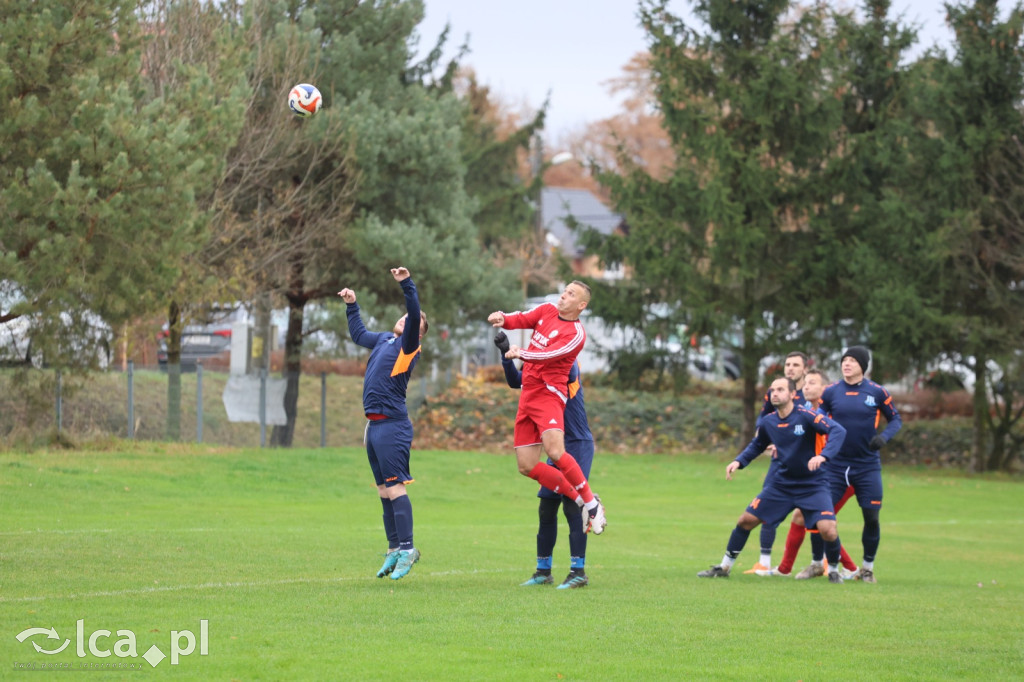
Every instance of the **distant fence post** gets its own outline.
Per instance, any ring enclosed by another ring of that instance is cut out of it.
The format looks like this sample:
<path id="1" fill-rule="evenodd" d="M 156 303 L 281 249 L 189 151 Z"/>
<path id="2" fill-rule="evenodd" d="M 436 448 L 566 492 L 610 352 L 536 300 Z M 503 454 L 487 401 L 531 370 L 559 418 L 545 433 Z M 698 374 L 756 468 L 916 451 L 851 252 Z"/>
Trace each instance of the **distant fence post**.
<path id="1" fill-rule="evenodd" d="M 133 395 L 134 381 L 134 362 L 129 360 L 127 364 L 127 435 L 129 439 L 135 439 L 135 433 L 134 426 L 135 422 L 134 415 L 134 399 Z"/>
<path id="2" fill-rule="evenodd" d="M 322 371 L 321 376 L 321 385 L 320 438 L 320 447 L 322 448 L 326 447 L 326 381 L 327 373 Z"/>
<path id="3" fill-rule="evenodd" d="M 259 374 L 260 383 L 259 402 L 260 443 L 261 448 L 266 447 L 266 411 L 267 389 L 267 372 L 266 368 L 261 368 Z"/>
<path id="4" fill-rule="evenodd" d="M 203 439 L 203 394 L 202 390 L 203 384 L 203 368 L 201 360 L 197 360 L 197 368 L 196 366 L 197 380 L 196 396 L 197 406 L 196 418 L 197 420 L 196 433 L 197 443 L 202 443 Z"/>
<path id="5" fill-rule="evenodd" d="M 56 373 L 55 400 L 56 420 L 56 429 L 58 434 L 60 434 L 62 430 L 62 379 L 61 370 L 57 368 Z"/>

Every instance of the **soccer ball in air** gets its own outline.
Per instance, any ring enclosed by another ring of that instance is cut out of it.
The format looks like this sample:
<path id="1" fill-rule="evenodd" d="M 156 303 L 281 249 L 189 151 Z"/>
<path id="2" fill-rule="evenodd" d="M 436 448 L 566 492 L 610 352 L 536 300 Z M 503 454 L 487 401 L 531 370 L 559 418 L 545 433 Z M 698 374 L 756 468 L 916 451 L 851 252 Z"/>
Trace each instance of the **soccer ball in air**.
<path id="1" fill-rule="evenodd" d="M 322 97 L 320 91 L 314 86 L 310 84 L 298 84 L 291 89 L 288 98 L 288 105 L 290 110 L 295 114 L 303 118 L 312 116 L 318 112 L 322 105 Z"/>

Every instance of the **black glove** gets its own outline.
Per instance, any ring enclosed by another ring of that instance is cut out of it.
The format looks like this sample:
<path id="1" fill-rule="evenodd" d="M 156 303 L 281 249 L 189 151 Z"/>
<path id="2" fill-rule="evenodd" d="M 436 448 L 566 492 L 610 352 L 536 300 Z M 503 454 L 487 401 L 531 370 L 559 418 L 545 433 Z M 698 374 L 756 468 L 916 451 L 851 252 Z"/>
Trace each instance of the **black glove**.
<path id="1" fill-rule="evenodd" d="M 501 353 L 502 359 L 510 349 L 510 343 L 505 333 L 499 330 L 494 338 L 494 343 Z"/>
<path id="2" fill-rule="evenodd" d="M 869 447 L 872 451 L 876 451 L 881 449 L 886 443 L 886 442 L 881 435 L 875 435 L 869 443 Z"/>

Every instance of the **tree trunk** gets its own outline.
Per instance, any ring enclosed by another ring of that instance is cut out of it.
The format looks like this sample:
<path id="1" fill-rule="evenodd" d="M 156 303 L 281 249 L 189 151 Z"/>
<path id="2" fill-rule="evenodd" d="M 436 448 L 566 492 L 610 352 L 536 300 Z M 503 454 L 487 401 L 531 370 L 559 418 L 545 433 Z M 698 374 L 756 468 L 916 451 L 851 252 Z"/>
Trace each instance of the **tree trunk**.
<path id="1" fill-rule="evenodd" d="M 755 408 L 758 398 L 758 369 L 761 357 L 760 352 L 754 349 L 753 326 L 746 322 L 743 327 L 743 348 L 741 352 L 741 371 L 743 384 L 742 395 L 742 421 L 741 444 L 745 444 L 751 440 L 754 435 L 756 419 Z"/>
<path id="2" fill-rule="evenodd" d="M 1006 450 L 1005 445 L 1009 435 L 1004 426 L 1006 424 L 1002 422 L 992 429 L 992 444 L 988 455 L 987 470 L 992 471 L 998 471 L 1002 469 L 1004 465 L 1004 459 Z"/>
<path id="3" fill-rule="evenodd" d="M 166 439 L 170 441 L 179 441 L 181 436 L 181 368 L 180 364 L 181 348 L 181 309 L 175 300 L 169 304 L 168 313 L 167 364 L 168 385 L 167 390 L 167 408 Z"/>
<path id="4" fill-rule="evenodd" d="M 988 411 L 986 365 L 984 357 L 975 356 L 975 380 L 973 400 L 974 424 L 971 464 L 969 468 L 969 473 L 980 473 L 986 470 L 987 460 L 988 424 L 989 418 Z"/>
<path id="5" fill-rule="evenodd" d="M 275 426 L 273 432 L 273 444 L 283 447 L 291 447 L 293 443 L 299 393 L 299 382 L 301 374 L 301 357 L 303 337 L 303 316 L 305 299 L 301 297 L 294 298 L 290 297 L 288 323 L 285 339 L 283 375 L 287 382 L 284 403 L 287 422 L 285 426 Z"/>
<path id="6" fill-rule="evenodd" d="M 283 375 L 287 382 L 284 404 L 287 423 L 283 426 L 275 426 L 272 435 L 272 444 L 283 447 L 292 447 L 297 413 L 297 404 L 299 396 L 299 381 L 301 374 L 301 362 L 303 338 L 303 319 L 304 307 L 309 298 L 309 293 L 305 291 L 304 264 L 303 259 L 299 258 L 291 263 L 291 279 L 286 297 L 289 308 L 288 323 L 285 340 Z"/>

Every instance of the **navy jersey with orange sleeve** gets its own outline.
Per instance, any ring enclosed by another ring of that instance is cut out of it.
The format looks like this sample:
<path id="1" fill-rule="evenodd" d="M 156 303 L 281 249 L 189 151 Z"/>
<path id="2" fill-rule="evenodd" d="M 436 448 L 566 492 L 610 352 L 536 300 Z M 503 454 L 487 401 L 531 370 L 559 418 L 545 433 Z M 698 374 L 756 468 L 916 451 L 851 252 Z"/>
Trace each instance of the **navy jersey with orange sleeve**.
<path id="1" fill-rule="evenodd" d="M 356 344 L 371 350 L 364 378 L 363 405 L 365 414 L 379 414 L 391 418 L 407 418 L 406 393 L 411 373 L 420 355 L 420 324 L 421 314 L 416 287 L 410 277 L 400 282 L 405 297 L 408 316 L 402 335 L 398 337 L 393 331 L 383 332 L 368 332 L 361 318 L 358 303 L 347 304 L 347 316 L 350 335 Z"/>
<path id="2" fill-rule="evenodd" d="M 829 463 L 836 457 L 846 435 L 846 430 L 838 423 L 822 414 L 796 406 L 784 420 L 775 412 L 766 415 L 756 436 L 735 459 L 743 469 L 765 450 L 770 443 L 776 446 L 776 467 L 773 484 L 801 485 L 811 483 L 818 484 L 824 480 L 824 469 L 820 467 L 813 472 L 808 469 L 809 460 L 820 453 Z"/>
<path id="3" fill-rule="evenodd" d="M 876 434 L 880 418 L 884 416 L 888 423 L 881 437 L 887 442 L 901 429 L 902 421 L 890 395 L 884 387 L 866 378 L 854 386 L 842 380 L 829 385 L 824 389 L 821 400 L 821 410 L 843 425 L 848 433 L 836 460 L 846 465 L 858 464 L 881 468 L 879 451 L 871 449 L 869 443 Z"/>
<path id="4" fill-rule="evenodd" d="M 523 362 L 523 386 L 527 388 L 540 385 L 565 386 L 568 382 L 569 371 L 585 344 L 586 333 L 580 320 L 566 320 L 560 317 L 556 306 L 551 303 L 545 303 L 529 311 L 504 314 L 503 329 L 533 329 L 528 347 L 520 352 L 520 358 Z"/>

